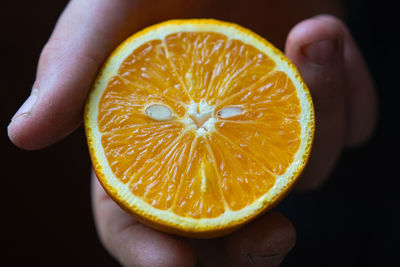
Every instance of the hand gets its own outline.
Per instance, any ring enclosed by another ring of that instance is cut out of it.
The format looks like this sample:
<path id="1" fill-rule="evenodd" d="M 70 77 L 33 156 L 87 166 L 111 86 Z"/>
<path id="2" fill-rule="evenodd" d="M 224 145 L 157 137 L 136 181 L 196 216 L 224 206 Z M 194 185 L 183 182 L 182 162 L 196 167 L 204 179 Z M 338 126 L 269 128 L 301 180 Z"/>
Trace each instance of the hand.
<path id="1" fill-rule="evenodd" d="M 55 30 L 42 52 L 39 63 L 37 77 L 30 97 L 14 117 L 8 128 L 10 138 L 17 146 L 27 149 L 39 149 L 54 143 L 70 133 L 81 124 L 84 100 L 99 67 L 113 48 L 130 34 L 141 27 L 139 19 L 131 13 L 137 9 L 137 1 L 76 0 L 71 2 L 58 22 Z M 347 145 L 355 145 L 367 139 L 374 127 L 376 108 L 373 84 L 359 52 L 345 26 L 335 18 L 326 16 L 312 18 L 298 24 L 289 34 L 286 46 L 286 53 L 297 66 L 309 87 L 314 101 L 317 121 L 315 143 L 310 163 L 298 186 L 304 190 L 316 188 L 324 181 L 343 147 Z M 275 212 L 268 213 L 228 236 L 210 240 L 194 240 L 177 237 L 155 231 L 139 223 L 133 218 L 122 211 L 104 192 L 95 178 L 93 180 L 93 206 L 98 232 L 103 243 L 110 253 L 121 263 L 126 266 L 192 266 L 196 261 L 207 266 L 255 266 L 277 266 L 295 243 L 295 231 L 292 225 L 285 217 Z"/>

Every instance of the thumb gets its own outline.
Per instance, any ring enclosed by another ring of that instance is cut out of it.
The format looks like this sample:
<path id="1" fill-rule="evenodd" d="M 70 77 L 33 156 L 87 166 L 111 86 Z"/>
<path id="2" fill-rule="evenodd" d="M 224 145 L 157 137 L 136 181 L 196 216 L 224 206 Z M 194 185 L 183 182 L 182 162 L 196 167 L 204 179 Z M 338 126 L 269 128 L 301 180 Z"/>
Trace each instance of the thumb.
<path id="1" fill-rule="evenodd" d="M 111 49 L 126 37 L 135 24 L 135 20 L 130 12 L 136 3 L 125 1 L 103 1 L 91 0 L 79 1 L 75 0 L 69 3 L 59 20 L 48 42 L 42 51 L 39 61 L 36 79 L 30 96 L 13 117 L 8 127 L 8 133 L 12 142 L 19 147 L 26 149 L 39 149 L 52 144 L 58 141 L 72 132 L 81 124 L 85 98 L 88 91 L 100 66 Z"/>
<path id="2" fill-rule="evenodd" d="M 286 54 L 296 65 L 310 90 L 314 104 L 316 124 L 316 129 L 313 149 L 309 164 L 298 184 L 298 188 L 303 189 L 311 189 L 320 185 L 326 178 L 339 155 L 344 144 L 346 129 L 346 82 L 343 56 L 344 44 L 343 30 L 339 23 L 335 21 L 327 21 L 317 17 L 306 20 L 300 23 L 293 28 L 288 37 L 286 45 Z"/>

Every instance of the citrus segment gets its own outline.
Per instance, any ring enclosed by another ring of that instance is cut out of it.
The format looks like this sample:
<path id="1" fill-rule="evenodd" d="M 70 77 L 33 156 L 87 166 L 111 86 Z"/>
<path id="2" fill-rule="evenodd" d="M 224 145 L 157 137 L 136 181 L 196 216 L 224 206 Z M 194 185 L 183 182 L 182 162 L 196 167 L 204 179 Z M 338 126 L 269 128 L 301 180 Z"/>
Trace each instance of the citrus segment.
<path id="1" fill-rule="evenodd" d="M 221 54 L 224 49 L 225 44 L 227 40 L 226 36 L 220 34 L 191 32 L 182 32 L 169 35 L 165 38 L 165 47 L 172 64 L 174 67 L 176 72 L 181 78 L 183 84 L 190 94 L 193 101 L 198 102 L 202 99 L 205 99 L 206 94 L 210 86 L 210 82 L 214 80 L 218 70 L 216 66 L 220 61 Z"/>
<path id="2" fill-rule="evenodd" d="M 266 55 L 262 53 L 250 45 L 246 44 L 239 40 L 230 39 L 225 45 L 219 64 L 214 67 L 216 73 L 208 91 L 207 100 L 210 104 L 216 104 L 220 101 L 242 89 L 247 88 L 269 73 L 275 67 L 275 63 Z"/>
<path id="3" fill-rule="evenodd" d="M 300 144 L 300 138 L 298 134 L 299 127 L 298 122 L 294 122 L 289 120 L 276 120 L 271 123 L 259 123 L 255 122 L 243 123 L 238 123 L 235 121 L 227 121 L 216 123 L 216 131 L 220 133 L 228 139 L 239 146 L 244 151 L 249 154 L 254 158 L 262 163 L 262 165 L 275 175 L 280 175 L 284 173 L 292 162 L 295 154 Z"/>
<path id="4" fill-rule="evenodd" d="M 167 57 L 166 51 L 161 40 L 153 40 L 144 44 L 135 50 L 135 53 L 130 54 L 121 65 L 119 72 L 120 76 L 130 81 L 135 88 L 147 89 L 173 98 L 182 102 L 189 103 L 190 99 L 190 95 L 186 94 L 181 82 L 174 71 L 170 61 Z"/>
<path id="5" fill-rule="evenodd" d="M 133 194 L 141 198 L 150 205 L 159 209 L 171 209 L 177 194 L 178 188 L 186 178 L 185 172 L 191 159 L 189 158 L 190 154 L 191 144 L 194 138 L 194 134 L 189 132 L 184 132 L 169 144 L 164 144 L 165 140 L 161 137 L 154 137 L 158 142 L 163 144 L 164 149 L 157 154 L 151 153 L 151 156 L 147 158 L 143 165 L 135 169 L 136 173 L 131 179 L 130 185 L 130 189 Z"/>
<path id="6" fill-rule="evenodd" d="M 124 183 L 131 181 L 137 172 L 156 155 L 161 155 L 162 153 L 166 154 L 166 148 L 173 144 L 183 131 L 183 125 L 175 123 L 167 122 L 154 125 L 155 124 L 149 124 L 135 125 L 127 129 L 122 129 L 111 131 L 102 135 L 102 144 L 104 148 L 105 154 L 114 174 Z"/>
<path id="7" fill-rule="evenodd" d="M 102 69 L 88 98 L 85 114 L 85 124 L 90 152 L 96 173 L 104 188 L 119 205 L 142 221 L 160 230 L 185 236 L 202 237 L 218 236 L 234 230 L 271 207 L 288 192 L 304 167 L 310 151 L 314 127 L 312 102 L 307 89 L 293 65 L 279 51 L 266 41 L 253 33 L 237 25 L 213 20 L 183 20 L 166 22 L 149 28 L 130 37 L 109 58 Z"/>
<path id="8" fill-rule="evenodd" d="M 301 111 L 300 101 L 299 100 L 296 89 L 289 77 L 283 71 L 275 71 L 268 74 L 255 84 L 238 91 L 238 92 L 225 98 L 222 103 L 218 104 L 217 107 L 234 106 L 241 106 L 244 111 L 241 115 L 234 118 L 234 120 L 247 121 L 270 122 L 273 117 L 291 119 L 298 121 Z"/>
<path id="9" fill-rule="evenodd" d="M 229 209 L 234 210 L 239 210 L 247 206 L 252 203 L 271 188 L 275 182 L 275 176 L 270 173 L 263 165 L 250 154 L 244 150 L 236 143 L 220 135 L 214 133 L 207 136 L 215 157 L 215 162 L 218 167 L 223 195 Z"/>
<path id="10" fill-rule="evenodd" d="M 212 218 L 217 217 L 225 212 L 224 200 L 221 191 L 221 182 L 218 178 L 218 174 L 212 153 L 206 141 L 203 137 L 198 137 L 192 144 L 192 148 L 188 167 L 184 173 L 184 178 L 178 192 L 177 197 L 173 211 L 181 216 L 187 216 L 195 218 Z"/>

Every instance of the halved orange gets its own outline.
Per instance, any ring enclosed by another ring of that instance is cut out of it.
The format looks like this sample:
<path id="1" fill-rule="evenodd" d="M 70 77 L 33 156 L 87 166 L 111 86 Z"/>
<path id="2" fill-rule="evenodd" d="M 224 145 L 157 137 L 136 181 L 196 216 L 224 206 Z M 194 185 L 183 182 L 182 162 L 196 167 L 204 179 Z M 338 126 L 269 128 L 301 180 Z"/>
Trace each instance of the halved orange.
<path id="1" fill-rule="evenodd" d="M 171 20 L 148 28 L 133 35 L 120 45 L 109 57 L 99 74 L 87 101 L 84 121 L 90 153 L 97 177 L 107 192 L 121 207 L 144 223 L 165 232 L 192 237 L 215 237 L 229 233 L 272 207 L 289 191 L 303 169 L 310 153 L 314 129 L 314 114 L 310 94 L 294 65 L 275 47 L 254 33 L 235 24 L 209 19 Z"/>

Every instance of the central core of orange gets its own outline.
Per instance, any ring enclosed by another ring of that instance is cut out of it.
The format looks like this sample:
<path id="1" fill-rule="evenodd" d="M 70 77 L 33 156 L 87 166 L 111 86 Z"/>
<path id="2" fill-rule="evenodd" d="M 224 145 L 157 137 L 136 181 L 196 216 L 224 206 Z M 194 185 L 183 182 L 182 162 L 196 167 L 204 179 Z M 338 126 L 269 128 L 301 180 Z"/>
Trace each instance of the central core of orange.
<path id="1" fill-rule="evenodd" d="M 213 129 L 214 127 L 215 119 L 213 115 L 215 107 L 211 105 L 210 105 L 204 101 L 203 101 L 199 103 L 197 103 L 193 102 L 187 106 L 187 112 L 189 119 L 189 124 L 194 126 L 191 127 L 196 127 L 198 131 L 201 130 L 198 133 L 205 131 L 209 131 Z"/>
<path id="2" fill-rule="evenodd" d="M 204 124 L 206 122 L 211 118 L 212 114 L 211 112 L 208 112 L 201 114 L 198 113 L 193 115 L 194 114 L 190 114 L 189 116 L 193 121 L 197 127 L 198 128 L 202 127 Z"/>

